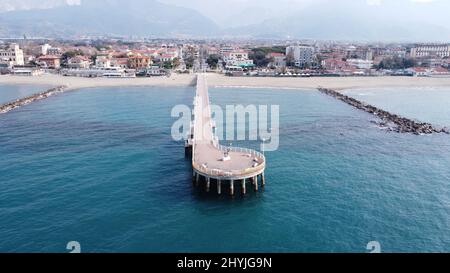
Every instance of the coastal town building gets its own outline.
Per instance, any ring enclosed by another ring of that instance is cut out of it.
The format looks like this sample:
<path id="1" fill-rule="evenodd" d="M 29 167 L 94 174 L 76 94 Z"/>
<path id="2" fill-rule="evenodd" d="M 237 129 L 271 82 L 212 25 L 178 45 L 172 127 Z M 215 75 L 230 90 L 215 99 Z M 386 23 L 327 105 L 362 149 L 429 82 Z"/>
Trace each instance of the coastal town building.
<path id="1" fill-rule="evenodd" d="M 418 77 L 428 76 L 429 75 L 429 71 L 426 68 L 422 67 L 414 67 L 408 70 L 411 71 L 413 75 L 413 76 Z"/>
<path id="2" fill-rule="evenodd" d="M 408 69 L 412 74 L 413 76 L 418 77 L 448 77 L 450 76 L 450 72 L 448 69 L 440 67 L 431 68 L 419 67 L 415 67 Z"/>
<path id="3" fill-rule="evenodd" d="M 136 77 L 135 70 L 126 69 L 119 67 L 91 67 L 93 68 L 81 69 L 63 69 L 60 71 L 61 75 L 67 76 L 84 77 L 92 78 L 96 77 L 111 78 L 132 78 Z"/>
<path id="4" fill-rule="evenodd" d="M 346 58 L 351 59 L 352 59 L 373 60 L 374 56 L 374 52 L 373 51 L 370 47 L 365 46 L 361 46 L 357 47 L 355 46 L 351 46 L 347 48 L 347 51 Z"/>
<path id="5" fill-rule="evenodd" d="M 447 45 L 437 45 L 430 44 L 428 45 L 422 45 L 415 47 L 411 49 L 411 57 L 415 58 L 432 57 L 437 57 L 441 58 L 450 57 L 450 45 L 446 44 Z"/>
<path id="6" fill-rule="evenodd" d="M 447 68 L 439 67 L 435 67 L 437 68 L 432 68 L 431 71 L 430 76 L 435 77 L 448 77 L 450 76 L 450 72 Z"/>
<path id="7" fill-rule="evenodd" d="M 234 47 L 228 46 L 224 46 L 220 48 L 219 52 L 222 57 L 226 55 L 225 54 L 233 52 L 235 49 Z"/>
<path id="8" fill-rule="evenodd" d="M 132 56 L 128 58 L 128 67 L 132 69 L 140 69 L 149 67 L 151 64 L 151 58 L 146 56 Z"/>
<path id="9" fill-rule="evenodd" d="M 51 47 L 47 49 L 47 55 L 51 55 L 56 56 L 62 55 L 62 51 L 61 48 L 59 48 Z"/>
<path id="10" fill-rule="evenodd" d="M 231 67 L 240 67 L 245 68 L 254 67 L 254 65 L 253 60 L 249 59 L 249 55 L 247 51 L 243 50 L 233 50 L 235 51 L 228 52 L 223 54 L 223 60 L 226 64 L 226 66 Z"/>
<path id="11" fill-rule="evenodd" d="M 174 54 L 170 54 L 167 53 L 163 54 L 159 56 L 159 60 L 162 62 L 169 62 L 173 61 L 176 57 Z"/>
<path id="12" fill-rule="evenodd" d="M 391 57 L 402 58 L 406 58 L 407 56 L 407 49 L 403 47 L 395 47 L 391 48 L 387 48 L 385 51 L 385 55 Z"/>
<path id="13" fill-rule="evenodd" d="M 91 63 L 90 59 L 88 57 L 82 56 L 76 56 L 69 59 L 68 59 L 67 63 L 69 68 L 78 69 L 85 69 L 90 67 Z"/>
<path id="14" fill-rule="evenodd" d="M 99 54 L 98 54 L 95 60 L 95 66 L 101 68 L 106 68 L 111 67 L 111 56 L 109 53 L 105 53 L 103 52 Z"/>
<path id="15" fill-rule="evenodd" d="M 129 61 L 128 57 L 113 57 L 106 62 L 109 62 L 109 66 L 105 66 L 108 67 L 119 67 L 124 69 L 128 68 Z"/>
<path id="16" fill-rule="evenodd" d="M 342 59 L 329 58 L 321 61 L 321 65 L 323 69 L 331 71 L 338 71 L 347 68 L 347 62 L 342 60 Z"/>
<path id="17" fill-rule="evenodd" d="M 349 59 L 348 58 L 347 63 L 350 67 L 353 67 L 359 69 L 371 69 L 373 66 L 373 62 L 372 60 L 354 59 Z"/>
<path id="18" fill-rule="evenodd" d="M 38 67 L 32 67 L 34 66 L 26 67 L 28 66 L 23 66 L 21 67 L 15 67 L 10 70 L 10 72 L 12 75 L 21 76 L 38 76 L 43 74 L 44 72 L 43 70 Z"/>
<path id="19" fill-rule="evenodd" d="M 145 70 L 146 74 L 146 76 L 163 76 L 168 74 L 166 70 L 161 68 L 158 66 L 152 66 Z"/>
<path id="20" fill-rule="evenodd" d="M 42 56 L 37 59 L 37 63 L 42 67 L 44 68 L 55 69 L 59 69 L 61 65 L 61 60 L 59 56 L 47 55 L 43 56 Z"/>
<path id="21" fill-rule="evenodd" d="M 165 54 L 170 55 L 174 58 L 172 59 L 179 58 L 182 56 L 182 48 L 174 47 L 170 47 L 165 50 Z"/>
<path id="22" fill-rule="evenodd" d="M 47 55 L 49 54 L 48 51 L 51 47 L 51 45 L 47 44 L 45 44 L 41 46 L 41 54 L 43 55 Z"/>
<path id="23" fill-rule="evenodd" d="M 267 53 L 266 58 L 271 61 L 270 62 L 268 66 L 268 67 L 281 68 L 286 67 L 286 58 L 285 54 L 281 53 L 275 53 L 273 52 L 268 54 Z"/>
<path id="24" fill-rule="evenodd" d="M 297 46 L 290 46 L 286 48 L 286 54 L 287 58 L 294 62 L 295 66 L 299 67 L 306 66 L 312 64 L 314 55 L 314 47 L 310 46 L 306 46 L 301 45 Z"/>
<path id="25" fill-rule="evenodd" d="M 220 55 L 221 53 L 220 54 L 220 49 L 219 49 L 216 47 L 208 47 L 207 50 L 207 54 L 210 55 Z"/>
<path id="26" fill-rule="evenodd" d="M 8 47 L 3 49 L 0 49 L 0 63 L 5 64 L 9 67 L 16 66 L 16 65 L 20 66 L 24 65 L 24 54 L 22 48 L 21 50 L 18 44 L 12 44 Z"/>

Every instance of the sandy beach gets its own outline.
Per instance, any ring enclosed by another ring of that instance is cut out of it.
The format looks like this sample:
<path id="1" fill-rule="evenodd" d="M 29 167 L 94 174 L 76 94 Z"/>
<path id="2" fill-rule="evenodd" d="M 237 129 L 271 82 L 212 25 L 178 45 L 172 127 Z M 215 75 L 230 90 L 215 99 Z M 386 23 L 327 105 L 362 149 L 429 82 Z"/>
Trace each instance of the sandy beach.
<path id="1" fill-rule="evenodd" d="M 317 77 L 311 78 L 255 77 L 229 77 L 217 74 L 208 74 L 208 84 L 212 87 L 235 87 L 287 89 L 313 89 L 321 87 L 338 90 L 354 88 L 395 87 L 450 87 L 450 77 L 446 78 L 412 77 Z M 46 75 L 31 77 L 4 75 L 0 77 L 0 84 L 24 84 L 47 85 L 59 86 L 63 85 L 67 86 L 69 90 L 86 88 L 101 87 L 126 86 L 189 86 L 195 83 L 195 74 L 174 74 L 169 77 L 135 78 L 114 79 L 108 78 L 93 78 L 65 77 L 57 75 Z"/>
<path id="2" fill-rule="evenodd" d="M 92 78 L 72 77 L 68 77 L 57 75 L 46 74 L 44 75 L 31 77 L 6 75 L 0 76 L 0 83 L 5 85 L 12 84 L 50 85 L 53 86 L 67 86 L 67 90 L 101 87 L 140 86 L 187 86 L 195 84 L 195 76 L 187 74 L 175 74 L 170 77 L 133 78 Z"/>
<path id="3" fill-rule="evenodd" d="M 320 87 L 338 90 L 357 88 L 392 87 L 450 87 L 450 78 L 407 77 L 317 77 L 307 78 L 275 77 L 227 77 L 211 73 L 208 77 L 208 82 L 210 86 L 219 87 L 241 87 L 264 88 L 311 89 L 315 89 Z"/>

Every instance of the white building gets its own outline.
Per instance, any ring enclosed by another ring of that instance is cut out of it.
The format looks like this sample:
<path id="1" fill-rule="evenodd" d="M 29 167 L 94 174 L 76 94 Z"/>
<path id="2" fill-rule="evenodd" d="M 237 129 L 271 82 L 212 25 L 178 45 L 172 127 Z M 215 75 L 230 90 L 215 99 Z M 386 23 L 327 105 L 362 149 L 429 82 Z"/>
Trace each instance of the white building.
<path id="1" fill-rule="evenodd" d="M 421 67 L 414 67 L 407 70 L 411 72 L 412 72 L 413 76 L 418 77 L 424 77 L 429 76 L 430 71 L 428 69 Z"/>
<path id="2" fill-rule="evenodd" d="M 89 68 L 91 63 L 89 58 L 88 58 L 84 56 L 76 56 L 72 58 L 71 57 L 68 61 L 68 64 L 69 68 L 78 69 L 85 69 Z"/>
<path id="3" fill-rule="evenodd" d="M 152 66 L 147 69 L 146 70 L 146 76 L 162 76 L 167 75 L 167 71 L 163 69 L 158 66 Z"/>
<path id="4" fill-rule="evenodd" d="M 373 62 L 372 60 L 354 59 L 348 59 L 347 62 L 348 65 L 352 67 L 354 67 L 358 69 L 371 69 L 373 66 Z"/>
<path id="5" fill-rule="evenodd" d="M 19 68 L 15 68 L 10 70 L 11 74 L 21 76 L 38 76 L 44 74 L 44 72 L 42 69 L 33 67 L 21 67 Z"/>
<path id="6" fill-rule="evenodd" d="M 170 62 L 172 61 L 177 57 L 173 54 L 169 54 L 165 53 L 167 54 L 161 54 L 163 55 L 159 56 L 160 61 L 163 62 Z"/>
<path id="7" fill-rule="evenodd" d="M 57 56 L 62 55 L 62 51 L 61 48 L 53 47 L 49 44 L 45 44 L 41 46 L 41 54 L 44 55 L 50 55 Z"/>
<path id="8" fill-rule="evenodd" d="M 50 55 L 57 56 L 62 54 L 62 50 L 59 48 L 51 47 L 47 49 L 47 54 Z"/>
<path id="9" fill-rule="evenodd" d="M 17 44 L 11 44 L 8 48 L 4 49 L 0 49 L 0 63 L 6 64 L 9 66 L 23 66 L 24 64 L 24 57 L 23 50 L 21 50 Z"/>
<path id="10" fill-rule="evenodd" d="M 47 55 L 49 54 L 48 51 L 51 47 L 49 44 L 45 44 L 41 46 L 41 54 L 43 55 Z"/>
<path id="11" fill-rule="evenodd" d="M 284 54 L 280 53 L 270 53 L 265 57 L 270 60 L 272 61 L 268 64 L 268 68 L 269 67 L 281 68 L 286 67 L 286 57 Z"/>
<path id="12" fill-rule="evenodd" d="M 254 65 L 253 60 L 249 60 L 248 52 L 244 50 L 236 50 L 226 53 L 224 53 L 223 58 L 223 60 L 226 64 L 226 66 L 243 67 L 253 67 Z"/>
<path id="13" fill-rule="evenodd" d="M 294 63 L 295 61 L 295 66 L 301 67 L 302 66 L 311 64 L 313 62 L 314 52 L 314 47 L 310 46 L 290 46 L 286 48 L 286 56 L 288 56 L 288 58 L 293 58 Z"/>
<path id="14" fill-rule="evenodd" d="M 111 67 L 111 56 L 108 54 L 101 54 L 96 57 L 96 59 L 95 66 L 101 68 L 107 68 Z"/>
<path id="15" fill-rule="evenodd" d="M 233 52 L 236 49 L 230 46 L 224 46 L 220 48 L 219 52 L 221 56 L 224 56 L 225 54 Z"/>
<path id="16" fill-rule="evenodd" d="M 431 45 L 421 45 L 417 47 L 411 49 L 411 57 L 415 58 L 430 57 L 438 57 L 442 58 L 446 57 L 450 57 L 450 45 L 433 45 L 429 44 Z"/>
<path id="17" fill-rule="evenodd" d="M 107 68 L 101 68 L 79 69 L 65 69 L 61 71 L 62 75 L 66 76 L 85 77 L 91 78 L 93 77 L 116 78 L 134 78 L 136 77 L 135 70 L 131 71 L 118 67 L 111 67 Z"/>

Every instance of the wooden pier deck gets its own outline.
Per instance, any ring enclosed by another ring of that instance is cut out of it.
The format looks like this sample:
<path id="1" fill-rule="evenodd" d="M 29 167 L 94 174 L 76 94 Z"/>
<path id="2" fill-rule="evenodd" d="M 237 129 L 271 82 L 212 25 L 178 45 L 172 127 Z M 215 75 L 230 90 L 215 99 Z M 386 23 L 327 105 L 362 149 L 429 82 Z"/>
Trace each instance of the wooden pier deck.
<path id="1" fill-rule="evenodd" d="M 235 195 L 234 183 L 240 183 L 242 194 L 247 194 L 247 183 L 251 182 L 254 189 L 258 192 L 260 176 L 261 186 L 264 187 L 265 183 L 264 173 L 266 164 L 265 156 L 261 153 L 254 150 L 242 148 L 226 147 L 219 144 L 219 140 L 214 134 L 214 122 L 212 118 L 208 90 L 206 75 L 202 74 L 198 74 L 197 79 L 196 94 L 194 101 L 193 121 L 191 130 L 192 134 L 187 143 L 191 145 L 192 153 L 193 181 L 198 187 L 202 179 L 205 185 L 206 191 L 210 191 L 211 183 L 215 183 L 218 194 L 222 194 L 222 185 L 228 185 L 230 194 Z"/>

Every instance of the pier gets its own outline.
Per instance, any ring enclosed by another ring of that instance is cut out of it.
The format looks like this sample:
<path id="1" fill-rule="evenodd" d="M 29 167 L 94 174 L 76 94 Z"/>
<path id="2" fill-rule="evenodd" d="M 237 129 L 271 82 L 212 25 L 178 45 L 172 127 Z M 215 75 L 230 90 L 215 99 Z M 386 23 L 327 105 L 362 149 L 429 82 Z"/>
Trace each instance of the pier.
<path id="1" fill-rule="evenodd" d="M 375 123 L 382 127 L 386 128 L 390 131 L 400 133 L 411 133 L 417 135 L 424 135 L 437 133 L 441 133 L 450 134 L 449 130 L 445 128 L 437 128 L 431 124 L 427 123 L 419 122 L 403 117 L 397 115 L 360 101 L 351 97 L 345 95 L 337 91 L 330 89 L 322 88 L 318 88 L 320 92 L 335 98 L 344 102 L 356 108 L 366 112 L 374 115 L 383 121 Z"/>
<path id="2" fill-rule="evenodd" d="M 0 114 L 3 114 L 13 110 L 22 106 L 24 106 L 32 103 L 36 101 L 42 100 L 65 91 L 67 87 L 65 86 L 57 86 L 59 87 L 52 88 L 44 92 L 39 93 L 20 99 L 17 100 L 13 102 L 0 105 Z"/>
<path id="3" fill-rule="evenodd" d="M 192 156 L 193 180 L 194 187 L 204 187 L 205 191 L 208 192 L 215 190 L 219 195 L 227 191 L 232 197 L 240 189 L 241 194 L 246 195 L 249 187 L 257 192 L 260 188 L 265 186 L 265 178 L 264 174 L 266 163 L 265 156 L 261 153 L 254 150 L 244 148 L 228 147 L 220 145 L 218 137 L 215 134 L 215 123 L 212 117 L 211 112 L 206 75 L 198 73 L 197 78 L 196 93 L 194 101 L 193 119 L 191 125 L 191 130 L 188 138 L 185 144 L 186 153 Z"/>

